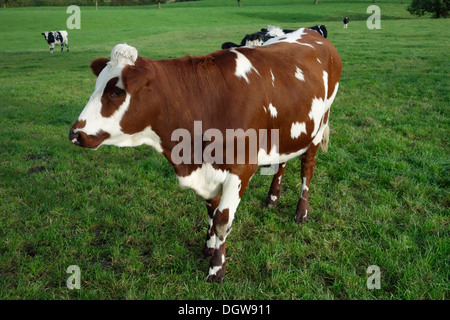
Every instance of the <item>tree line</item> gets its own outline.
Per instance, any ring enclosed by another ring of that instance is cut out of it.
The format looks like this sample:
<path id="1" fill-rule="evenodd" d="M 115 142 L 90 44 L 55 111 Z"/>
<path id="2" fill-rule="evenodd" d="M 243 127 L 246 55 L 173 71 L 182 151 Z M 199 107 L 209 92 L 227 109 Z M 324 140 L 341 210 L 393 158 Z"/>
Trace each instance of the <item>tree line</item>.
<path id="1" fill-rule="evenodd" d="M 131 6 L 148 5 L 160 3 L 174 2 L 193 1 L 198 1 L 196 0 L 0 0 L 0 3 L 3 8 L 8 7 L 15 7 L 38 6 L 67 6 L 71 5 L 86 6 L 94 6 L 98 3 L 98 6 Z"/>
<path id="2" fill-rule="evenodd" d="M 10 7 L 39 6 L 67 6 L 71 5 L 88 6 L 132 6 L 158 4 L 158 8 L 161 3 L 189 1 L 199 1 L 197 0 L 0 0 L 0 4 L 3 8 Z M 449 16 L 450 0 L 413 0 L 407 8 L 407 10 L 414 15 L 421 16 L 430 13 L 432 17 L 437 18 L 441 17 L 446 18 Z M 315 5 L 319 5 L 319 0 L 312 0 Z M 238 7 L 242 6 L 241 0 L 237 0 Z M 378 0 L 368 0 L 368 2 L 376 3 Z M 403 5 L 403 0 L 400 1 Z"/>

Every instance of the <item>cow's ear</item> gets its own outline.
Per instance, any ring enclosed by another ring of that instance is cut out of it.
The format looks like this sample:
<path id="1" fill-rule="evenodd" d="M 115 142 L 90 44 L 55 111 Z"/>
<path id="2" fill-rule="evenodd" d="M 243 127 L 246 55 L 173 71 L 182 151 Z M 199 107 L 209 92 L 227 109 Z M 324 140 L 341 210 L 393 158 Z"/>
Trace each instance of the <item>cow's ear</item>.
<path id="1" fill-rule="evenodd" d="M 109 59 L 105 58 L 100 58 L 93 60 L 90 65 L 90 67 L 92 71 L 97 77 L 106 66 L 109 61 Z"/>
<path id="2" fill-rule="evenodd" d="M 134 65 L 130 65 L 125 67 L 122 72 L 122 82 L 126 90 L 130 93 L 132 93 L 139 89 L 146 87 L 150 84 L 151 80 L 154 76 L 155 72 L 153 68 L 150 60 L 145 59 L 138 57 Z"/>

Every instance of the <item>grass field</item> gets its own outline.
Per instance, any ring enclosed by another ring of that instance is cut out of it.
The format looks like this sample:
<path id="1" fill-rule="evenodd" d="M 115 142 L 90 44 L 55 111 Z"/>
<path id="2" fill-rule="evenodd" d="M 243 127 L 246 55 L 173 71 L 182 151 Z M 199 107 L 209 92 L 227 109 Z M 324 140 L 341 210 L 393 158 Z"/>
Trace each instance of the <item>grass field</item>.
<path id="1" fill-rule="evenodd" d="M 243 0 L 241 9 L 231 0 L 206 0 L 199 1 L 144 7 L 81 7 L 81 30 L 69 30 L 70 53 L 56 51 L 52 56 L 40 32 L 66 29 L 66 7 L 0 8 L 0 299 L 450 299 L 449 176 L 450 163 L 449 128 L 450 21 L 412 17 L 398 0 L 388 0 L 377 3 L 381 9 L 381 30 L 369 30 L 366 25 L 368 1 L 321 1 L 315 7 L 312 0 Z M 339 91 L 331 112 L 331 141 L 328 153 L 319 153 L 316 172 L 311 184 L 309 224 L 298 225 L 292 220 L 300 193 L 300 160 L 289 161 L 279 206 L 265 211 L 261 206 L 271 182 L 269 176 L 255 175 L 242 200 L 227 245 L 227 271 L 223 284 L 205 284 L 209 262 L 200 257 L 208 223 L 204 202 L 191 191 L 181 190 L 177 185 L 173 170 L 164 158 L 148 147 L 128 148 L 103 147 L 95 152 L 75 147 L 68 141 L 68 132 L 93 91 L 95 80 L 88 67 L 92 59 L 108 55 L 115 44 L 125 42 L 136 47 L 142 56 L 155 59 L 207 53 L 220 48 L 221 43 L 227 41 L 239 42 L 244 34 L 256 31 L 270 24 L 291 28 L 325 23 L 331 40 L 339 51 L 344 65 Z M 81 290 L 68 290 L 66 268 L 77 264 L 81 270 Z M 381 271 L 381 289 L 367 290 L 368 265 L 378 265 Z M 349 29 L 342 29 L 342 17 L 350 16 Z"/>

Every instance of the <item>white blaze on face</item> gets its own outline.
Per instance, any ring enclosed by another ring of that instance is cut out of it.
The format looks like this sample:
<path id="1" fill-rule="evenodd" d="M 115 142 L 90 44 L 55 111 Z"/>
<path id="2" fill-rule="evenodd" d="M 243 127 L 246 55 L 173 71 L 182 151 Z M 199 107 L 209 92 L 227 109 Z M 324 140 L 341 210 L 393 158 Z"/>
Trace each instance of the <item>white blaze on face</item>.
<path id="1" fill-rule="evenodd" d="M 102 130 L 109 133 L 112 136 L 121 132 L 120 121 L 128 108 L 131 96 L 127 93 L 125 100 L 123 103 L 113 115 L 109 117 L 103 117 L 101 113 L 102 107 L 101 99 L 107 83 L 113 78 L 118 77 L 119 79 L 116 85 L 123 89 L 123 86 L 121 78 L 121 73 L 125 65 L 116 65 L 108 63 L 99 75 L 96 83 L 94 92 L 91 96 L 90 99 L 77 120 L 82 121 L 86 121 L 86 125 L 81 129 L 75 129 L 75 131 L 81 131 L 89 135 L 95 135 Z"/>
<path id="2" fill-rule="evenodd" d="M 245 56 L 245 55 L 238 51 L 234 49 L 229 50 L 237 55 L 236 61 L 236 65 L 235 74 L 237 77 L 244 78 L 248 84 L 249 80 L 247 74 L 252 72 L 254 70 L 259 76 L 259 73 L 254 67 L 250 61 Z"/>
<path id="3" fill-rule="evenodd" d="M 94 92 L 91 96 L 89 101 L 80 115 L 78 119 L 80 121 L 86 121 L 86 125 L 81 129 L 77 129 L 74 131 L 81 131 L 89 135 L 95 135 L 102 130 L 109 133 L 112 137 L 122 132 L 120 126 L 120 121 L 127 110 L 129 106 L 131 96 L 127 92 L 125 100 L 115 113 L 110 117 L 104 117 L 101 115 L 102 105 L 101 99 L 105 88 L 108 82 L 112 79 L 117 77 L 119 79 L 116 85 L 123 90 L 124 88 L 121 77 L 123 69 L 128 65 L 134 65 L 138 55 L 136 49 L 125 44 L 118 44 L 113 49 L 111 53 L 111 59 L 98 76 L 96 83 Z"/>

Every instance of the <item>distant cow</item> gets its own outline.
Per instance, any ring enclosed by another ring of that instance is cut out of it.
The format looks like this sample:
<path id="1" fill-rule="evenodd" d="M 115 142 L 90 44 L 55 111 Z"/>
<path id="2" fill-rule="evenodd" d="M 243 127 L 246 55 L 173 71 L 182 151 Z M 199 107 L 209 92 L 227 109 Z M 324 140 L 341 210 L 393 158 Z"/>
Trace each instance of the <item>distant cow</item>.
<path id="1" fill-rule="evenodd" d="M 274 26 L 270 25 L 265 29 L 261 29 L 261 31 L 252 34 L 248 34 L 244 37 L 239 45 L 232 42 L 226 42 L 222 44 L 222 49 L 226 49 L 239 47 L 246 46 L 260 46 L 264 43 L 270 39 L 277 37 L 281 37 L 296 30 L 281 29 L 281 28 Z M 316 25 L 307 29 L 314 30 L 318 33 L 325 38 L 327 38 L 327 31 L 325 25 Z"/>
<path id="2" fill-rule="evenodd" d="M 62 30 L 64 31 L 53 31 L 40 33 L 45 37 L 50 49 L 50 53 L 53 53 L 53 51 L 55 44 L 61 44 L 61 52 L 62 52 L 64 48 L 64 44 L 65 44 L 67 51 L 68 52 L 69 52 L 68 41 L 68 35 L 67 31 Z"/>
<path id="3" fill-rule="evenodd" d="M 344 28 L 347 28 L 348 27 L 349 19 L 348 17 L 345 17 L 343 21 L 344 25 Z"/>
<path id="4" fill-rule="evenodd" d="M 174 169 L 180 186 L 192 189 L 206 201 L 209 223 L 203 254 L 211 258 L 207 281 L 221 281 L 225 271 L 225 243 L 230 232 L 237 208 L 252 176 L 257 172 L 258 166 L 279 165 L 268 194 L 268 204 L 276 204 L 280 196 L 282 178 L 288 160 L 295 158 L 301 158 L 301 193 L 294 220 L 298 222 L 306 222 L 309 215 L 309 187 L 315 168 L 316 153 L 328 127 L 331 104 L 337 94 L 342 65 L 338 52 L 330 42 L 315 31 L 302 28 L 282 37 L 269 40 L 263 46 L 227 49 L 196 57 L 189 56 L 175 59 L 150 60 L 139 56 L 136 48 L 123 44 L 116 45 L 111 52 L 111 59 L 101 58 L 92 61 L 91 68 L 97 79 L 94 92 L 68 134 L 72 144 L 86 148 L 97 149 L 102 145 L 129 146 L 149 145 L 165 157 Z"/>

